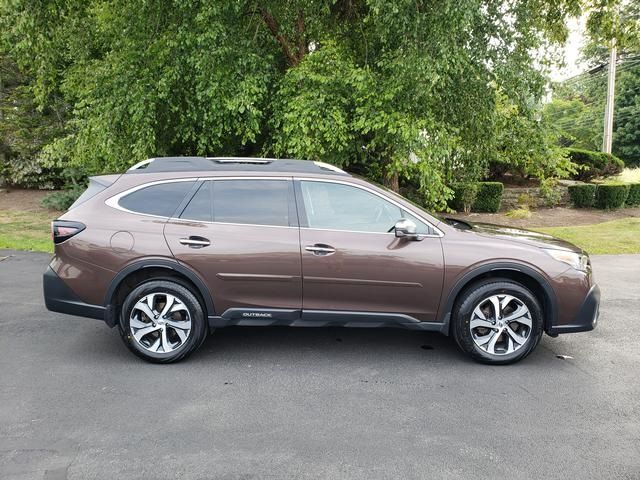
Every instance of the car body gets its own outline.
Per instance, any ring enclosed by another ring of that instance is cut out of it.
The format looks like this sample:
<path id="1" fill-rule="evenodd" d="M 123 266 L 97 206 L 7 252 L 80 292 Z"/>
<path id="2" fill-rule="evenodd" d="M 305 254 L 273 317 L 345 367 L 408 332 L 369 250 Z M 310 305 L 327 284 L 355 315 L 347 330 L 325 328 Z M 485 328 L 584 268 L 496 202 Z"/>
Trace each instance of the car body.
<path id="1" fill-rule="evenodd" d="M 589 257 L 581 249 L 547 235 L 523 230 L 437 218 L 393 192 L 326 164 L 301 160 L 183 157 L 168 157 L 144 161 L 123 174 L 93 177 L 86 193 L 52 225 L 56 252 L 44 276 L 44 296 L 48 310 L 104 320 L 111 327 L 118 325 L 126 344 L 138 355 L 150 361 L 167 362 L 183 359 L 200 345 L 209 330 L 230 325 L 264 325 L 374 327 L 396 327 L 452 334 L 460 347 L 478 361 L 507 364 L 522 358 L 534 348 L 543 332 L 553 335 L 594 329 L 598 316 L 599 290 L 593 279 Z"/>

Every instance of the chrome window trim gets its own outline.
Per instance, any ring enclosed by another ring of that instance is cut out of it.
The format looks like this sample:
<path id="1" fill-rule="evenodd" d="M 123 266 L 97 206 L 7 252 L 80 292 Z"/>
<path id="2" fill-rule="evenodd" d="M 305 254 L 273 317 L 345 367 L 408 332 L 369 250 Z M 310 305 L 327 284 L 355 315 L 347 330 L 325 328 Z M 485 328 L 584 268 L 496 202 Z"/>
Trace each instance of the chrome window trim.
<path id="1" fill-rule="evenodd" d="M 421 215 L 408 209 L 404 206 L 392 199 L 372 189 L 365 186 L 347 181 L 321 178 L 290 176 L 219 176 L 193 177 L 174 179 L 161 180 L 144 183 L 128 189 L 113 196 L 105 200 L 105 204 L 112 208 L 132 214 L 169 220 L 170 219 L 209 224 L 242 225 L 261 226 L 275 228 L 302 228 L 308 230 L 330 231 L 343 232 L 376 234 L 381 235 L 396 235 L 392 232 L 375 232 L 355 230 L 327 229 L 322 229 L 307 227 L 285 226 L 234 223 L 222 222 L 211 222 L 162 216 L 137 212 L 127 209 L 119 205 L 119 200 L 123 197 L 138 190 L 154 185 L 174 182 L 197 181 L 238 180 L 272 180 L 291 181 L 295 180 L 334 183 L 350 186 L 364 190 L 377 196 L 395 205 L 403 211 L 411 214 L 416 217 L 434 230 L 435 234 L 420 234 L 424 238 L 439 238 L 444 237 L 444 233 Z"/>
<path id="2" fill-rule="evenodd" d="M 105 200 L 105 204 L 112 208 L 132 214 L 137 215 L 168 220 L 172 220 L 210 224 L 257 226 L 276 228 L 299 228 L 296 226 L 290 226 L 268 225 L 249 223 L 212 222 L 176 217 L 171 217 L 161 216 L 133 211 L 125 208 L 120 205 L 119 200 L 124 197 L 141 189 L 160 184 L 191 181 L 193 182 L 202 181 L 231 180 L 264 180 L 293 181 L 292 176 L 223 176 L 217 176 L 213 177 L 194 177 L 153 181 L 132 187 Z"/>
<path id="3" fill-rule="evenodd" d="M 190 223 L 195 223 L 217 225 L 245 226 L 249 226 L 254 227 L 258 226 L 261 227 L 276 228 L 293 229 L 297 229 L 300 227 L 294 226 L 288 226 L 272 225 L 249 223 L 244 223 L 222 222 L 215 222 L 189 219 L 187 218 L 172 217 L 167 219 L 175 223 L 179 222 Z"/>
<path id="4" fill-rule="evenodd" d="M 331 183 L 335 183 L 359 188 L 375 195 L 391 203 L 397 207 L 402 211 L 410 214 L 416 217 L 423 222 L 436 233 L 434 234 L 419 234 L 423 238 L 431 238 L 435 237 L 439 238 L 444 237 L 444 232 L 434 226 L 432 222 L 426 219 L 421 215 L 408 209 L 404 206 L 392 199 L 372 189 L 365 186 L 347 181 L 321 178 L 303 177 L 294 176 L 294 180 Z M 299 228 L 310 230 L 330 231 L 377 234 L 392 235 L 396 235 L 392 232 L 375 232 L 355 230 L 329 229 L 306 227 L 301 227 Z"/>
<path id="5" fill-rule="evenodd" d="M 312 231 L 322 231 L 333 232 L 350 233 L 367 234 L 382 235 L 395 236 L 395 232 L 377 232 L 357 230 L 332 229 L 306 227 L 300 227 L 300 229 Z M 426 234 L 418 234 L 420 239 L 425 238 L 440 238 L 440 235 Z"/>
<path id="6" fill-rule="evenodd" d="M 195 182 L 200 179 L 193 177 L 189 178 L 185 178 L 164 180 L 155 181 L 141 184 L 119 193 L 105 200 L 105 204 L 110 207 L 118 210 L 133 214 L 155 218 L 167 219 L 172 217 L 161 216 L 129 210 L 123 207 L 119 204 L 119 200 L 123 197 L 142 189 L 159 184 L 183 182 L 188 182 L 186 181 Z"/>

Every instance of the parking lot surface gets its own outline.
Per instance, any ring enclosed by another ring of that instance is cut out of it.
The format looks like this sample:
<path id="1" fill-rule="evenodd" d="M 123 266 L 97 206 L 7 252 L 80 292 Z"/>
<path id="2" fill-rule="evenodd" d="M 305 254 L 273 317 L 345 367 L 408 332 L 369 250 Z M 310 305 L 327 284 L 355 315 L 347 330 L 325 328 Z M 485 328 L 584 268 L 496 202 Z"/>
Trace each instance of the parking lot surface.
<path id="1" fill-rule="evenodd" d="M 593 257 L 595 276 L 602 289 L 601 322 L 594 332 L 544 338 L 536 351 L 519 364 L 503 367 L 480 366 L 457 351 L 452 340 L 438 334 L 397 330 L 265 328 L 241 327 L 217 330 L 196 354 L 183 363 L 163 366 L 147 364 L 127 351 L 117 333 L 102 322 L 47 312 L 43 304 L 40 278 L 49 260 L 49 255 L 0 250 L 0 479 L 303 479 L 308 478 L 387 479 L 394 478 L 473 479 L 496 478 L 523 479 L 640 479 L 640 255 Z"/>

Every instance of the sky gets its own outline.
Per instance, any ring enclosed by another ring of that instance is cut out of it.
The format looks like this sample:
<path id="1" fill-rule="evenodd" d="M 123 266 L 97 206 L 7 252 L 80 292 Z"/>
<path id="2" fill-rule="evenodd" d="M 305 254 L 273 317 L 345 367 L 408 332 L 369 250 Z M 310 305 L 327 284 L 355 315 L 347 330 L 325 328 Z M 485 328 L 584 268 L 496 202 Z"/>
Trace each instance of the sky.
<path id="1" fill-rule="evenodd" d="M 574 76 L 585 71 L 586 66 L 579 61 L 580 54 L 580 50 L 583 46 L 585 41 L 584 33 L 586 28 L 586 17 L 573 18 L 568 21 L 569 35 L 567 42 L 564 49 L 565 67 L 552 69 L 551 76 L 552 81 L 562 81 Z"/>

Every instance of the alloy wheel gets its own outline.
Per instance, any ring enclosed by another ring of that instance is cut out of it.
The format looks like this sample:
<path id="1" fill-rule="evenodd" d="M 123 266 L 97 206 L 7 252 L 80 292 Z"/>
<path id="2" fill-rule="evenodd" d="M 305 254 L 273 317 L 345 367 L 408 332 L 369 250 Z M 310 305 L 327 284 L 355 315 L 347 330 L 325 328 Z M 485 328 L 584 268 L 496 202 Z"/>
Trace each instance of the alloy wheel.
<path id="1" fill-rule="evenodd" d="M 473 311 L 469 326 L 474 343 L 482 350 L 492 355 L 506 355 L 517 351 L 527 343 L 532 331 L 532 321 L 531 314 L 527 306 L 520 300 L 512 295 L 504 294 L 497 294 L 486 298 L 478 303 Z"/>
<path id="2" fill-rule="evenodd" d="M 155 353 L 170 353 L 184 345 L 188 339 L 192 328 L 191 314 L 185 304 L 178 298 L 172 294 L 158 292 L 149 294 L 139 299 L 131 310 L 129 321 L 130 332 L 136 343 L 146 350 Z"/>

